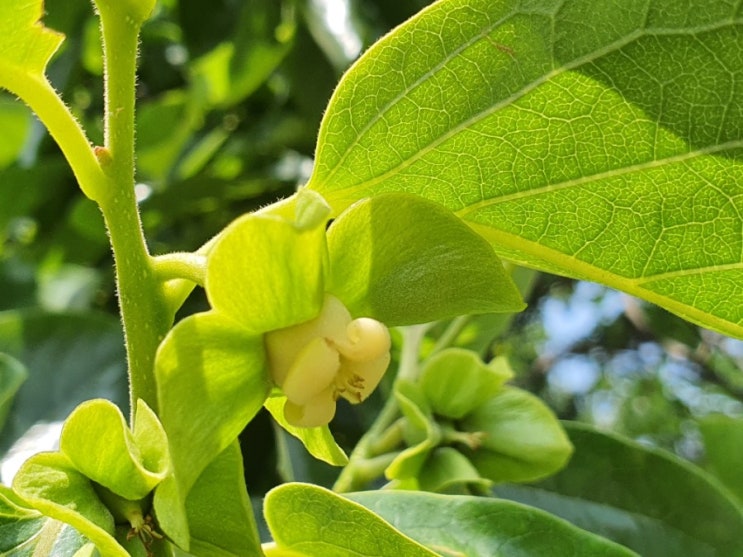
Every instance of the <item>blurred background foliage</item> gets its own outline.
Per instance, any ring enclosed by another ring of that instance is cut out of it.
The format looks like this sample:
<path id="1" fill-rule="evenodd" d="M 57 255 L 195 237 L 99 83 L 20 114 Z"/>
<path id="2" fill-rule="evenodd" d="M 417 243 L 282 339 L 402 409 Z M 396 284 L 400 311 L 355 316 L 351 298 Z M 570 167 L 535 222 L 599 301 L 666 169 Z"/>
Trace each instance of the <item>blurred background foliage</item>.
<path id="1" fill-rule="evenodd" d="M 359 53 L 392 27 L 419 11 L 428 1 L 415 0 L 162 0 L 143 30 L 138 91 L 137 193 L 147 237 L 153 253 L 196 249 L 237 216 L 290 193 L 309 176 L 318 125 L 337 80 Z M 457 343 L 478 349 L 485 357 L 508 354 L 517 373 L 518 384 L 542 396 L 562 418 L 582 420 L 676 452 L 724 476 L 743 411 L 743 343 L 703 330 L 651 305 L 597 285 L 516 270 L 516 275 L 528 296 L 529 308 L 517 317 L 489 316 L 462 323 Z M 13 466 L 10 457 L 23 452 L 17 440 L 32 428 L 23 441 L 44 439 L 70 411 L 81 400 L 101 395 L 127 406 L 125 365 L 117 314 L 111 257 L 100 213 L 78 190 L 62 155 L 27 108 L 4 93 L 0 97 L 0 420 L 0 452 L 15 446 L 3 461 L 3 481 Z M 46 25 L 63 32 L 67 38 L 48 70 L 51 80 L 96 143 L 102 142 L 102 66 L 97 23 L 88 0 L 46 0 Z M 302 447 L 261 414 L 242 435 L 250 493 L 259 495 L 282 480 L 305 480 L 329 486 L 337 472 L 309 458 Z M 349 449 L 374 417 L 385 389 L 360 407 L 342 406 L 333 425 L 340 443 Z M 183 309 L 183 315 L 205 308 L 204 296 L 196 291 Z"/>

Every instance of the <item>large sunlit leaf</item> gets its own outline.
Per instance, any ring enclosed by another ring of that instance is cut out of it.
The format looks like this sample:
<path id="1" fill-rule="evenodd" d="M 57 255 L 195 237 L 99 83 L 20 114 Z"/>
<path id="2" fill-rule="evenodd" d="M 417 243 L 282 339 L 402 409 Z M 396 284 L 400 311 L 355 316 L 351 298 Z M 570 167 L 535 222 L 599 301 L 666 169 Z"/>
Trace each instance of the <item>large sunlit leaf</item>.
<path id="1" fill-rule="evenodd" d="M 435 555 L 397 530 L 378 516 L 360 505 L 323 488 L 307 484 L 285 484 L 268 492 L 265 501 L 265 516 L 273 536 L 279 548 L 290 551 L 289 555 L 312 557 L 346 557 L 350 555 L 361 557 L 431 557 Z"/>
<path id="2" fill-rule="evenodd" d="M 576 450 L 567 467 L 556 475 L 534 486 L 503 486 L 495 489 L 498 495 L 544 509 L 585 529 L 607 537 L 636 551 L 644 556 L 691 555 L 698 557 L 731 557 L 743 555 L 743 513 L 738 503 L 711 477 L 692 465 L 664 451 L 648 448 L 616 436 L 600 433 L 584 425 L 565 424 Z"/>
<path id="3" fill-rule="evenodd" d="M 333 223 L 328 234 L 330 265 L 329 291 L 342 300 L 353 314 L 373 317 L 390 326 L 407 325 L 444 319 L 468 313 L 513 312 L 523 309 L 523 303 L 516 288 L 489 244 L 445 208 L 416 196 L 401 194 L 391 194 L 358 203 L 347 210 Z"/>
<path id="4" fill-rule="evenodd" d="M 690 320 L 731 335 L 743 336 L 743 255 L 740 176 L 743 169 L 743 19 L 739 3 L 711 0 L 634 0 L 598 3 L 588 0 L 440 0 L 372 47 L 343 78 L 328 108 L 319 137 L 315 169 L 308 186 L 325 195 L 336 213 L 360 198 L 391 191 L 413 192 L 445 205 L 492 242 L 502 256 L 526 265 L 605 283 L 654 302 Z"/>
<path id="5" fill-rule="evenodd" d="M 576 527 L 546 512 L 504 500 L 464 496 L 449 496 L 426 493 L 401 491 L 393 492 L 377 491 L 351 494 L 348 497 L 377 513 L 403 532 L 443 556 L 472 557 L 494 556 L 505 557 L 539 556 L 560 557 L 628 557 L 636 554 L 617 544 Z"/>

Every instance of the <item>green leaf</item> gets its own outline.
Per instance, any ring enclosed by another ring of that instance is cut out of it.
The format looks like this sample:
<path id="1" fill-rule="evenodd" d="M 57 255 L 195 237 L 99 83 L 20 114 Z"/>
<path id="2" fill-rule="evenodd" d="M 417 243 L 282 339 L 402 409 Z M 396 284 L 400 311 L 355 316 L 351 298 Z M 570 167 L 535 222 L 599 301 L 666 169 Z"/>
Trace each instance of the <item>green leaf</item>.
<path id="1" fill-rule="evenodd" d="M 135 422 L 135 432 L 131 432 L 120 410 L 109 401 L 98 399 L 84 402 L 70 415 L 63 428 L 60 440 L 60 449 L 81 473 L 125 499 L 138 500 L 148 495 L 169 471 L 169 461 L 167 449 L 167 437 L 156 417 L 143 401 L 139 399 Z"/>
<path id="2" fill-rule="evenodd" d="M 716 481 L 696 467 L 665 451 L 646 447 L 617 436 L 598 432 L 585 425 L 566 423 L 566 428 L 575 447 L 575 452 L 568 466 L 556 475 L 533 486 L 498 486 L 497 495 L 538 507 L 570 521 L 578 526 L 607 537 L 632 549 L 645 556 L 690 555 L 697 557 L 729 557 L 743 555 L 743 514 L 740 507 Z"/>
<path id="3" fill-rule="evenodd" d="M 554 516 L 539 510 L 504 500 L 465 496 L 449 496 L 411 492 L 377 491 L 351 494 L 348 497 L 377 513 L 409 536 L 444 556 L 479 557 L 487 556 L 510 557 L 537 556 L 562 557 L 628 557 L 637 554 L 610 541 L 580 529 Z"/>
<path id="4" fill-rule="evenodd" d="M 239 443 L 235 441 L 209 464 L 192 488 L 186 502 L 186 508 L 191 538 L 190 551 L 201 557 L 222 557 L 226 555 L 250 557 L 262 555 L 259 536 L 250 500 L 245 483 L 243 462 Z"/>
<path id="5" fill-rule="evenodd" d="M 114 518 L 98 497 L 90 480 L 78 471 L 62 453 L 39 453 L 27 460 L 16 475 L 13 482 L 13 489 L 31 506 L 50 518 L 69 524 L 94 543 L 104 555 L 114 557 L 127 557 L 128 553 L 118 544 L 113 536 L 114 530 Z"/>
<path id="6" fill-rule="evenodd" d="M 2 431 L 14 398 L 23 383 L 27 378 L 28 374 L 23 364 L 14 358 L 4 353 L 0 353 L 0 431 Z"/>
<path id="7" fill-rule="evenodd" d="M 707 470 L 715 476 L 729 489 L 737 496 L 739 502 L 743 502 L 743 478 L 741 471 L 743 464 L 743 419 L 719 414 L 715 414 L 700 419 L 698 425 L 704 442 Z"/>
<path id="8" fill-rule="evenodd" d="M 0 87 L 14 90 L 12 83 L 18 79 L 42 79 L 48 62 L 63 40 L 63 35 L 46 28 L 39 21 L 44 12 L 42 0 L 4 0 L 0 5 Z"/>
<path id="9" fill-rule="evenodd" d="M 423 391 L 434 412 L 447 418 L 460 419 L 494 396 L 507 380 L 514 376 L 505 358 L 499 358 L 486 365 L 473 351 L 453 348 L 436 353 L 426 361 L 421 373 L 420 384 Z"/>
<path id="10" fill-rule="evenodd" d="M 272 535 L 280 548 L 295 551 L 298 555 L 332 557 L 346 557 L 350 555 L 376 557 L 411 557 L 436 555 L 399 532 L 375 514 L 360 505 L 323 488 L 307 484 L 284 484 L 270 491 L 266 496 L 264 512 Z"/>
<path id="11" fill-rule="evenodd" d="M 155 493 L 155 509 L 163 529 L 181 545 L 187 545 L 188 538 L 185 529 L 185 510 L 182 506 L 191 487 L 207 466 L 232 443 L 261 407 L 270 390 L 270 381 L 265 370 L 264 354 L 261 337 L 248 335 L 235 325 L 213 311 L 190 316 L 177 324 L 161 344 L 156 357 L 156 373 L 158 388 L 159 417 L 168 437 L 172 466 L 174 474 L 159 485 Z"/>
<path id="12" fill-rule="evenodd" d="M 743 243 L 738 199 L 743 153 L 743 21 L 737 3 L 697 0 L 680 3 L 667 0 L 594 3 L 590 0 L 510 2 L 443 0 L 430 6 L 371 48 L 343 78 L 326 111 L 318 141 L 315 169 L 308 186 L 326 196 L 336 214 L 358 199 L 392 191 L 412 192 L 443 204 L 491 241 L 501 256 L 526 265 L 574 277 L 595 280 L 652 301 L 689 320 L 730 335 L 743 336 L 743 305 L 721 301 L 743 299 Z"/>
<path id="13" fill-rule="evenodd" d="M 391 326 L 429 322 L 469 313 L 504 312 L 520 311 L 524 306 L 518 291 L 488 243 L 476 234 L 445 208 L 416 196 L 404 194 L 391 194 L 360 202 L 342 213 L 329 229 L 328 240 L 331 273 L 327 290 L 342 300 L 354 315 L 373 317 Z"/>
<path id="14" fill-rule="evenodd" d="M 482 444 L 477 450 L 463 449 L 483 476 L 497 482 L 513 481 L 518 482 L 533 481 L 556 472 L 566 464 L 572 452 L 572 446 L 560 423 L 550 409 L 537 397 L 518 388 L 506 386 L 497 394 L 464 418 L 460 423 L 463 430 L 483 433 Z"/>
<path id="15" fill-rule="evenodd" d="M 275 420 L 283 429 L 301 441 L 309 453 L 316 458 L 322 461 L 335 466 L 345 466 L 348 462 L 348 458 L 343 450 L 339 447 L 327 426 L 308 428 L 293 426 L 286 421 L 283 409 L 287 398 L 282 395 L 268 397 L 264 404 Z"/>
<path id="16" fill-rule="evenodd" d="M 272 215 L 249 214 L 233 222 L 221 235 L 219 240 L 210 253 L 207 266 L 206 289 L 212 307 L 242 326 L 248 332 L 259 334 L 310 320 L 320 312 L 324 294 L 324 264 L 326 259 L 325 228 L 321 225 L 299 230 L 291 221 Z"/>
<path id="17" fill-rule="evenodd" d="M 28 372 L 28 378 L 18 391 L 5 428 L 0 436 L 0 451 L 5 451 L 32 426 L 39 422 L 60 422 L 67 418 L 77 405 L 89 399 L 103 397 L 111 400 L 125 410 L 128 405 L 128 395 L 123 338 L 119 321 L 113 316 L 93 313 L 55 314 L 34 310 L 0 312 L 0 349 L 24 364 Z"/>

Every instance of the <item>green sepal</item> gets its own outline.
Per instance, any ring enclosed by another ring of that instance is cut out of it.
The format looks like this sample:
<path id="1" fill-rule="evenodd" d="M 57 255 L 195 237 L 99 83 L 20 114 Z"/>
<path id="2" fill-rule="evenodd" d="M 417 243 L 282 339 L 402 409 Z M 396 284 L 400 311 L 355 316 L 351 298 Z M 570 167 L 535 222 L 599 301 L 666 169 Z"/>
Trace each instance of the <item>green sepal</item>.
<path id="1" fill-rule="evenodd" d="M 385 475 L 388 479 L 405 480 L 416 477 L 424 464 L 430 453 L 441 441 L 441 433 L 440 429 L 433 419 L 426 400 L 416 384 L 405 380 L 398 380 L 395 386 L 394 395 L 406 419 L 406 440 L 410 446 L 399 454 L 385 470 Z"/>
<path id="2" fill-rule="evenodd" d="M 262 554 L 260 547 L 260 540 L 250 500 L 245 483 L 243 461 L 239 443 L 235 441 L 224 450 L 202 473 L 189 493 L 186 502 L 186 509 L 190 534 L 190 552 L 199 557 L 223 557 L 227 555 L 238 557 L 255 557 Z"/>
<path id="3" fill-rule="evenodd" d="M 77 470 L 63 453 L 40 453 L 33 456 L 24 463 L 14 479 L 13 488 L 28 504 L 46 516 L 70 525 L 93 542 L 101 553 L 109 557 L 128 557 L 128 553 L 117 542 L 113 536 L 114 530 L 114 520 L 112 515 L 99 498 L 90 479 Z"/>
<path id="4" fill-rule="evenodd" d="M 207 465 L 233 441 L 261 407 L 269 392 L 271 384 L 265 369 L 265 357 L 261 337 L 248 335 L 238 326 L 213 311 L 189 316 L 174 327 L 160 346 L 156 356 L 156 373 L 158 384 L 159 417 L 168 436 L 173 466 L 178 482 L 187 492 Z"/>
<path id="5" fill-rule="evenodd" d="M 324 219 L 313 227 L 295 225 L 293 221 L 271 214 L 250 214 L 237 219 L 224 230 L 208 257 L 205 288 L 212 308 L 238 324 L 248 333 L 259 334 L 297 324 L 314 318 L 320 311 L 324 297 L 325 267 L 327 258 Z"/>
<path id="6" fill-rule="evenodd" d="M 422 467 L 417 477 L 419 490 L 435 492 L 447 492 L 463 486 L 476 486 L 483 492 L 493 484 L 490 480 L 483 478 L 468 458 L 459 451 L 451 447 L 439 447 L 434 449 Z"/>
<path id="7" fill-rule="evenodd" d="M 168 437 L 173 472 L 156 489 L 153 504 L 161 527 L 180 547 L 187 549 L 189 541 L 185 504 L 190 489 L 207 466 L 234 441 L 242 430 L 260 409 L 271 388 L 271 382 L 266 371 L 262 337 L 248 334 L 238 325 L 213 311 L 189 316 L 174 327 L 158 349 L 155 366 L 158 388 L 159 417 Z"/>
<path id="8" fill-rule="evenodd" d="M 490 364 L 486 364 L 472 351 L 456 348 L 450 348 L 434 354 L 426 362 L 421 373 L 420 385 L 435 414 L 453 419 L 460 419 L 495 395 L 505 382 L 514 376 L 505 358 L 494 359 Z"/>
<path id="9" fill-rule="evenodd" d="M 344 302 L 353 315 L 373 317 L 389 326 L 398 326 L 429 322 L 472 313 L 515 312 L 524 309 L 524 304 L 516 287 L 488 242 L 474 232 L 448 209 L 414 194 L 383 194 L 357 203 L 345 211 L 335 220 L 328 233 L 330 270 L 328 290 Z"/>
<path id="10" fill-rule="evenodd" d="M 293 426 L 286 421 L 283 409 L 286 402 L 286 397 L 282 395 L 272 395 L 265 401 L 264 406 L 271 414 L 276 422 L 289 433 L 301 441 L 309 453 L 317 459 L 335 466 L 345 466 L 348 462 L 348 457 L 335 441 L 328 426 L 306 428 Z"/>
<path id="11" fill-rule="evenodd" d="M 138 401 L 134 432 L 130 431 L 120 409 L 108 400 L 96 399 L 81 403 L 66 420 L 60 439 L 60 449 L 81 473 L 116 494 L 128 500 L 140 500 L 151 492 L 165 477 L 169 469 L 166 435 L 156 416 L 142 400 Z"/>
<path id="12" fill-rule="evenodd" d="M 298 555 L 332 557 L 345 557 L 351 555 L 362 557 L 433 557 L 435 554 L 401 533 L 380 517 L 362 506 L 328 490 L 314 485 L 292 483 L 282 485 L 270 491 L 265 497 L 264 512 L 268 525 L 280 551 L 272 552 L 271 555 Z"/>
<path id="13" fill-rule="evenodd" d="M 560 423 L 550 409 L 536 396 L 515 387 L 505 386 L 497 394 L 464 418 L 460 423 L 462 430 L 483 434 L 481 446 L 475 450 L 463 448 L 462 452 L 468 457 L 483 476 L 495 482 L 524 482 L 533 481 L 553 474 L 567 463 L 572 453 L 572 445 Z"/>

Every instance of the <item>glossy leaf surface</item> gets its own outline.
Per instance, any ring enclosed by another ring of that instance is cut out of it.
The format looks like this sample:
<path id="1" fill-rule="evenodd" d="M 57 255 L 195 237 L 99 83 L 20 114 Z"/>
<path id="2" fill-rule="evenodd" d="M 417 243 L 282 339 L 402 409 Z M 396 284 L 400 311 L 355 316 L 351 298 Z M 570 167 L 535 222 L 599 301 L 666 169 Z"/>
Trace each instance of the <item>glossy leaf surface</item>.
<path id="1" fill-rule="evenodd" d="M 646 556 L 683 555 L 731 557 L 743 554 L 743 542 L 739 534 L 743 529 L 743 512 L 733 498 L 710 476 L 688 463 L 664 451 L 645 447 L 617 436 L 597 432 L 584 425 L 565 424 L 576 450 L 568 466 L 556 475 L 534 486 L 503 486 L 496 489 L 498 495 L 538 507 L 562 517 L 581 527 L 612 539 Z"/>
<path id="2" fill-rule="evenodd" d="M 344 557 L 349 555 L 375 557 L 428 557 L 436 555 L 399 532 L 378 516 L 361 506 L 326 489 L 307 484 L 285 484 L 274 489 L 267 494 L 265 502 L 265 515 L 273 536 L 279 547 L 307 556 Z"/>
<path id="3" fill-rule="evenodd" d="M 416 492 L 378 492 L 353 493 L 348 497 L 362 504 L 389 521 L 403 532 L 444 556 L 480 557 L 487 556 L 510 557 L 534 556 L 567 557 L 628 557 L 636 554 L 622 546 L 580 529 L 554 516 L 539 510 L 504 500 L 464 496 L 449 496 Z"/>
<path id="4" fill-rule="evenodd" d="M 690 320 L 733 336 L 743 336 L 743 253 L 740 174 L 743 167 L 743 22 L 739 5 L 715 0 L 594 2 L 588 0 L 503 2 L 488 0 L 443 0 L 430 6 L 368 50 L 342 80 L 328 108 L 319 137 L 315 170 L 308 186 L 323 194 L 337 213 L 358 199 L 392 191 L 415 193 L 445 205 L 491 241 L 500 255 L 525 265 L 608 284 L 654 302 Z"/>

